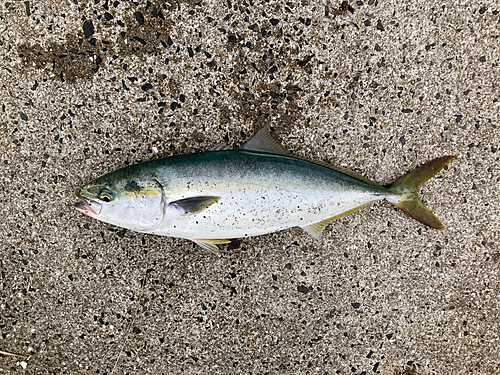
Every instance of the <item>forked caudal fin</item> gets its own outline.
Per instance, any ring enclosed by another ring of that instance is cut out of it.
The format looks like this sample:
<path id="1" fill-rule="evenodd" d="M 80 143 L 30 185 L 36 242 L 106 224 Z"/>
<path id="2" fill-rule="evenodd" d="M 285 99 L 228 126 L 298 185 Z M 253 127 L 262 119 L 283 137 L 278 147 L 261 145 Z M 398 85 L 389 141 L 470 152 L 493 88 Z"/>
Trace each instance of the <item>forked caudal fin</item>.
<path id="1" fill-rule="evenodd" d="M 389 191 L 400 196 L 400 201 L 394 205 L 413 218 L 430 227 L 438 229 L 445 229 L 445 227 L 433 213 L 423 204 L 418 195 L 419 190 L 424 183 L 440 171 L 443 167 L 457 157 L 455 156 L 445 156 L 433 160 L 426 163 L 409 173 L 399 179 L 392 184 L 388 186 Z"/>

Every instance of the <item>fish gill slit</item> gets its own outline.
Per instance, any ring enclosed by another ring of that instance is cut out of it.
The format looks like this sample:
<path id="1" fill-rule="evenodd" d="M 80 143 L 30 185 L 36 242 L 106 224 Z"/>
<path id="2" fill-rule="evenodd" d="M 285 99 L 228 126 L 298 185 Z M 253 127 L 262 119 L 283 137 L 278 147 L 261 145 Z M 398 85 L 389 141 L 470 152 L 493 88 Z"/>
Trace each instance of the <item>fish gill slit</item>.
<path id="1" fill-rule="evenodd" d="M 161 203 L 161 208 L 162 216 L 160 220 L 157 220 L 157 222 L 153 227 L 149 229 L 150 232 L 154 231 L 160 227 L 164 220 L 166 215 L 167 206 L 167 202 L 166 193 L 163 185 L 159 182 L 157 178 L 153 178 L 153 180 L 157 185 L 160 189 L 161 193 L 161 200 L 160 205 Z"/>

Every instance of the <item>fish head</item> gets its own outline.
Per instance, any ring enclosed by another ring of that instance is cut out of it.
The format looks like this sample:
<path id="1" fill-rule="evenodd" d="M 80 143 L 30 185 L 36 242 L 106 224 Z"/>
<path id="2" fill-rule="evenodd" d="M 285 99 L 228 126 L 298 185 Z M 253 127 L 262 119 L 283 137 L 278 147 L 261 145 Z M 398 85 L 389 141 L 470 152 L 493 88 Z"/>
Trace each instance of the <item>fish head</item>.
<path id="1" fill-rule="evenodd" d="M 77 189 L 76 194 L 81 200 L 74 207 L 79 211 L 98 220 L 121 227 L 141 232 L 152 232 L 160 225 L 164 218 L 165 206 L 165 200 L 162 185 L 155 179 L 131 176 L 126 170 L 119 170 L 103 176 Z"/>

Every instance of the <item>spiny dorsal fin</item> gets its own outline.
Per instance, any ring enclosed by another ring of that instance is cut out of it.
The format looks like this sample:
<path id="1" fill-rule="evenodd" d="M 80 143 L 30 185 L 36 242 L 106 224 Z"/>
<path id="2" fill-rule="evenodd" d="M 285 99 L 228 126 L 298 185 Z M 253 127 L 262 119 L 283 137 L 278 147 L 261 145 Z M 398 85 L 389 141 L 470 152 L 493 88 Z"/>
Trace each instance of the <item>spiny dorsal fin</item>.
<path id="1" fill-rule="evenodd" d="M 221 197 L 217 196 L 196 196 L 198 197 L 193 197 L 181 199 L 176 201 L 170 202 L 169 205 L 179 210 L 183 211 L 184 214 L 195 214 L 201 212 L 207 208 L 221 199 Z"/>
<path id="2" fill-rule="evenodd" d="M 372 202 L 364 204 L 342 213 L 326 219 L 313 223 L 308 224 L 300 227 L 305 231 L 311 235 L 315 238 L 319 240 L 321 237 L 322 232 L 328 223 L 340 217 L 357 210 L 367 205 Z"/>
<path id="3" fill-rule="evenodd" d="M 233 148 L 229 146 L 224 143 L 220 143 L 216 145 L 208 150 L 209 151 L 216 151 L 229 150 Z"/>
<path id="4" fill-rule="evenodd" d="M 269 130 L 267 126 L 264 126 L 253 136 L 242 147 L 242 149 L 254 151 L 258 151 L 276 154 L 285 155 L 291 155 L 291 153 L 287 150 L 277 141 L 272 137 Z"/>

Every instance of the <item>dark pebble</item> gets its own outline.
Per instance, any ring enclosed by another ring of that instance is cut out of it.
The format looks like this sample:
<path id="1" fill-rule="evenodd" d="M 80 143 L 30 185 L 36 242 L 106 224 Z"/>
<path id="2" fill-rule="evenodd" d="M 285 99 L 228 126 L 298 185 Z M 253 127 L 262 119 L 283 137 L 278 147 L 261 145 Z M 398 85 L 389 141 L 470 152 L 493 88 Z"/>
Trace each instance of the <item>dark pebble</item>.
<path id="1" fill-rule="evenodd" d="M 149 83 L 147 83 L 143 85 L 142 84 L 141 88 L 143 91 L 147 91 L 151 89 L 152 89 L 152 85 Z"/>
<path id="2" fill-rule="evenodd" d="M 135 36 L 132 38 L 137 41 L 143 45 L 145 45 L 148 43 L 143 39 L 139 37 Z"/>
<path id="3" fill-rule="evenodd" d="M 181 107 L 180 104 L 179 104 L 176 102 L 172 102 L 170 106 L 170 107 L 173 112 L 176 108 L 180 108 Z"/>
<path id="4" fill-rule="evenodd" d="M 24 3 L 26 8 L 26 15 L 29 16 L 31 15 L 30 8 L 30 6 L 29 1 L 25 1 Z"/>
<path id="5" fill-rule="evenodd" d="M 105 12 L 104 14 L 104 18 L 108 21 L 112 20 L 114 18 L 109 12 Z"/>
<path id="6" fill-rule="evenodd" d="M 184 94 L 180 94 L 179 99 L 180 102 L 184 103 L 185 101 L 185 96 Z"/>
<path id="7" fill-rule="evenodd" d="M 298 65 L 302 67 L 306 66 L 312 59 L 315 55 L 313 54 L 306 57 L 302 60 L 297 60 Z"/>
<path id="8" fill-rule="evenodd" d="M 399 138 L 399 140 L 403 146 L 406 142 L 405 137 L 403 136 Z"/>
<path id="9" fill-rule="evenodd" d="M 356 309 L 357 309 L 362 305 L 359 303 L 351 303 L 352 307 Z"/>
<path id="10" fill-rule="evenodd" d="M 190 47 L 187 48 L 187 49 L 189 57 L 193 57 L 194 56 L 194 52 L 192 48 Z"/>
<path id="11" fill-rule="evenodd" d="M 486 55 L 485 57 L 484 55 L 480 57 L 479 60 L 481 62 L 486 62 Z"/>
<path id="12" fill-rule="evenodd" d="M 24 113 L 20 111 L 18 113 L 22 120 L 26 121 L 28 120 L 28 116 Z"/>
<path id="13" fill-rule="evenodd" d="M 376 28 L 380 31 L 385 31 L 385 29 L 381 21 L 379 20 L 378 20 Z"/>
<path id="14" fill-rule="evenodd" d="M 375 50 L 379 52 L 381 51 L 381 46 L 380 48 L 379 44 L 376 44 L 375 46 Z"/>
<path id="15" fill-rule="evenodd" d="M 228 37 L 228 41 L 232 43 L 236 43 L 237 41 L 237 39 L 235 35 L 229 35 Z"/>
<path id="16" fill-rule="evenodd" d="M 456 124 L 457 123 L 459 123 L 463 117 L 463 115 L 455 115 Z"/>
<path id="17" fill-rule="evenodd" d="M 145 24 L 144 23 L 144 14 L 143 16 L 142 12 L 136 12 L 135 11 L 134 16 L 137 22 L 141 25 Z"/>
<path id="18" fill-rule="evenodd" d="M 393 333 L 388 334 L 386 335 L 387 339 L 391 339 L 393 337 Z"/>
<path id="19" fill-rule="evenodd" d="M 275 26 L 280 22 L 278 21 L 280 20 L 274 18 L 270 19 L 270 23 L 274 26 Z"/>
<path id="20" fill-rule="evenodd" d="M 479 11 L 480 14 L 484 14 L 486 12 L 487 8 L 485 7 L 481 7 Z"/>
<path id="21" fill-rule="evenodd" d="M 367 18 L 364 22 L 364 25 L 367 26 L 371 26 L 371 21 L 368 19 Z"/>
<path id="22" fill-rule="evenodd" d="M 94 34 L 94 26 L 92 22 L 93 21 L 85 21 L 83 25 L 83 29 L 85 37 L 87 38 Z"/>
<path id="23" fill-rule="evenodd" d="M 33 90 L 33 91 L 37 89 L 38 85 L 38 83 L 35 79 L 35 82 L 33 86 L 32 85 L 31 90 Z"/>
<path id="24" fill-rule="evenodd" d="M 297 288 L 298 292 L 306 294 L 307 292 L 308 294 L 308 288 L 303 285 L 299 285 Z"/>
<path id="25" fill-rule="evenodd" d="M 402 113 L 412 113 L 413 111 L 413 109 L 402 109 Z"/>
<path id="26" fill-rule="evenodd" d="M 290 270 L 292 267 L 291 263 L 286 263 L 288 264 L 285 264 L 284 268 Z"/>
<path id="27" fill-rule="evenodd" d="M 69 274 L 68 277 L 70 280 L 71 281 L 75 280 L 74 279 L 72 274 Z"/>
<path id="28" fill-rule="evenodd" d="M 138 327 L 134 327 L 133 330 L 134 333 L 137 334 L 141 333 L 141 331 Z"/>

